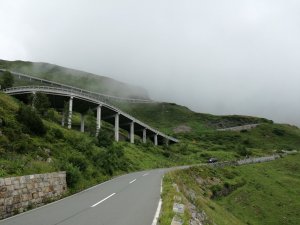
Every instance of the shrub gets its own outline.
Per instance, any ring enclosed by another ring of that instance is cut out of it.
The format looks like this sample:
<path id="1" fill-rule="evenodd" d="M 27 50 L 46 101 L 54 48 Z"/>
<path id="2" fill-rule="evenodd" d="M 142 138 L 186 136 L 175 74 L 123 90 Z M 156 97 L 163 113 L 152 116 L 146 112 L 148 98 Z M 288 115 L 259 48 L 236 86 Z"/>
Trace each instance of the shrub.
<path id="1" fill-rule="evenodd" d="M 285 131 L 283 129 L 275 128 L 274 128 L 272 132 L 276 135 L 279 136 L 284 136 L 285 135 Z"/>
<path id="2" fill-rule="evenodd" d="M 81 155 L 74 155 L 72 156 L 67 160 L 72 164 L 72 165 L 76 167 L 81 171 L 85 171 L 88 166 L 88 163 L 85 157 Z"/>
<path id="3" fill-rule="evenodd" d="M 114 171 L 118 170 L 127 171 L 128 171 L 128 167 L 129 165 L 127 160 L 124 155 L 123 149 L 118 146 L 111 146 L 103 153 L 102 157 L 102 161 L 101 159 L 102 164 L 101 165 L 104 170 L 106 174 L 113 175 Z"/>
<path id="4" fill-rule="evenodd" d="M 97 139 L 97 146 L 102 147 L 108 147 L 112 145 L 113 143 L 113 138 L 111 134 L 106 130 L 102 129 L 99 133 Z"/>
<path id="5" fill-rule="evenodd" d="M 212 198 L 215 198 L 219 196 L 219 191 L 220 193 L 223 189 L 223 186 L 220 184 L 216 184 L 212 186 L 211 185 L 210 190 L 211 190 L 213 195 L 212 194 Z"/>
<path id="6" fill-rule="evenodd" d="M 23 135 L 23 137 L 17 141 L 16 140 L 13 144 L 13 150 L 18 153 L 23 154 L 33 150 L 35 147 L 32 142 L 30 138 L 25 135 Z"/>
<path id="7" fill-rule="evenodd" d="M 80 171 L 77 167 L 72 165 L 73 164 L 66 164 L 63 169 L 66 170 L 66 178 L 67 184 L 69 188 L 74 188 L 79 181 L 81 177 L 81 175 Z"/>
<path id="8" fill-rule="evenodd" d="M 60 129 L 54 128 L 50 130 L 52 131 L 52 132 L 55 137 L 59 139 L 64 139 L 64 135 L 62 131 Z"/>
<path id="9" fill-rule="evenodd" d="M 12 87 L 14 83 L 14 78 L 12 74 L 10 72 L 6 71 L 3 74 L 1 82 L 1 88 L 4 89 Z"/>
<path id="10" fill-rule="evenodd" d="M 17 116 L 18 121 L 24 124 L 26 129 L 27 130 L 28 130 L 34 134 L 43 136 L 46 132 L 46 128 L 43 123 L 43 122 L 37 113 L 30 107 L 22 104 L 18 111 Z"/>
<path id="11" fill-rule="evenodd" d="M 245 146 L 239 145 L 236 147 L 236 149 L 239 155 L 243 156 L 247 156 L 252 154 L 250 150 L 248 150 Z"/>
<path id="12" fill-rule="evenodd" d="M 45 115 L 45 114 L 49 108 L 50 106 L 50 102 L 46 94 L 42 93 L 36 93 L 36 96 L 34 98 L 34 106 L 39 114 L 44 115 Z"/>
<path id="13" fill-rule="evenodd" d="M 171 155 L 172 154 L 168 151 L 163 151 L 163 156 L 167 158 L 169 158 Z"/>

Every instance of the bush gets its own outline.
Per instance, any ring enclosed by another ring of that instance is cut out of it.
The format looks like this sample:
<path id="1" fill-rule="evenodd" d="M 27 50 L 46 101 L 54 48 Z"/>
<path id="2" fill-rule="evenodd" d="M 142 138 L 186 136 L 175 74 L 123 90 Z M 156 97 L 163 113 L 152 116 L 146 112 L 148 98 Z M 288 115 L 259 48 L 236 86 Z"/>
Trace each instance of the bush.
<path id="1" fill-rule="evenodd" d="M 167 158 L 169 158 L 171 155 L 172 154 L 168 151 L 163 151 L 163 156 Z"/>
<path id="2" fill-rule="evenodd" d="M 4 89 L 12 87 L 14 83 L 14 78 L 12 74 L 10 72 L 6 71 L 3 74 L 3 76 L 1 82 L 1 89 Z"/>
<path id="3" fill-rule="evenodd" d="M 66 178 L 67 184 L 69 188 L 74 188 L 79 181 L 81 177 L 81 175 L 80 171 L 77 167 L 72 165 L 73 164 L 66 164 L 63 169 L 66 170 Z"/>
<path id="4" fill-rule="evenodd" d="M 35 148 L 35 147 L 32 142 L 30 138 L 25 135 L 22 135 L 22 136 L 19 140 L 14 142 L 13 145 L 13 150 L 18 153 L 22 154 L 27 153 L 34 150 Z"/>
<path id="5" fill-rule="evenodd" d="M 50 102 L 46 94 L 42 93 L 36 93 L 36 96 L 34 98 L 34 106 L 39 114 L 44 115 L 45 115 L 45 114 L 49 108 L 50 106 Z"/>
<path id="6" fill-rule="evenodd" d="M 248 150 L 245 146 L 239 145 L 236 147 L 236 149 L 239 155 L 243 156 L 247 156 L 252 154 L 250 150 Z"/>
<path id="7" fill-rule="evenodd" d="M 43 136 L 46 132 L 46 128 L 43 123 L 43 122 L 37 113 L 30 107 L 22 104 L 18 111 L 17 116 L 18 121 L 24 124 L 25 125 L 25 129 L 28 130 L 34 134 Z"/>
<path id="8" fill-rule="evenodd" d="M 51 130 L 54 136 L 55 137 L 59 139 L 64 139 L 64 135 L 62 131 L 60 129 L 54 128 L 52 129 Z"/>
<path id="9" fill-rule="evenodd" d="M 108 147 L 112 145 L 113 143 L 114 138 L 112 136 L 109 132 L 103 129 L 99 132 L 97 139 L 97 146 L 102 147 Z"/>
<path id="10" fill-rule="evenodd" d="M 284 136 L 285 135 L 285 131 L 283 129 L 275 128 L 274 128 L 272 132 L 276 135 L 279 136 Z"/>
<path id="11" fill-rule="evenodd" d="M 211 185 L 210 190 L 211 190 L 213 195 L 212 194 L 212 198 L 214 198 L 218 197 L 220 192 L 223 190 L 223 186 L 220 184 L 216 184 L 212 186 Z"/>
<path id="12" fill-rule="evenodd" d="M 81 171 L 85 171 L 88 166 L 88 163 L 85 157 L 81 155 L 74 155 L 72 156 L 67 160 L 72 164 L 72 165 L 76 167 Z"/>
<path id="13" fill-rule="evenodd" d="M 106 174 L 113 175 L 114 171 L 118 170 L 127 171 L 128 171 L 128 167 L 129 165 L 127 160 L 124 155 L 123 149 L 117 146 L 110 146 L 104 153 L 102 157 L 102 163 L 101 165 L 104 170 Z"/>

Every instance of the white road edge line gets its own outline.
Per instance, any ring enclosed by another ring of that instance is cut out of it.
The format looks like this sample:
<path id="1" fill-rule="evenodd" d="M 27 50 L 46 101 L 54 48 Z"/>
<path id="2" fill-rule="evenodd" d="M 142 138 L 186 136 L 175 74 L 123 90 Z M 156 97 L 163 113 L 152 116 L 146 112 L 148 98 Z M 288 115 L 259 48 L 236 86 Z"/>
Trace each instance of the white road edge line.
<path id="1" fill-rule="evenodd" d="M 98 202 L 91 206 L 92 207 L 94 207 L 100 204 L 108 199 L 116 194 L 117 193 L 114 193 L 112 194 Z"/>
<path id="2" fill-rule="evenodd" d="M 149 175 L 149 173 L 146 173 L 142 175 L 143 177 Z"/>
<path id="3" fill-rule="evenodd" d="M 135 179 L 131 181 L 128 183 L 131 184 L 137 180 Z"/>
<path id="4" fill-rule="evenodd" d="M 162 199 L 160 198 L 156 212 L 153 220 L 152 225 L 157 225 L 160 214 L 162 203 Z M 164 175 L 161 181 L 160 194 L 162 194 L 162 186 Z"/>

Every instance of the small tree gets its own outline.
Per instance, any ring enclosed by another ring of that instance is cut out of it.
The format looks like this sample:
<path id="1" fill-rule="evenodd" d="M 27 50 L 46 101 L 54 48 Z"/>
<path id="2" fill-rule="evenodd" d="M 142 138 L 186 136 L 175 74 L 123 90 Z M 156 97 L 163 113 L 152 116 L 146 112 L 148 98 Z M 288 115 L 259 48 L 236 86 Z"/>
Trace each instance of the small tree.
<path id="1" fill-rule="evenodd" d="M 42 93 L 36 93 L 36 95 L 34 105 L 38 113 L 42 115 L 46 115 L 45 114 L 49 108 L 50 106 L 50 102 L 46 94 Z"/>
<path id="2" fill-rule="evenodd" d="M 1 83 L 1 88 L 4 89 L 12 87 L 14 83 L 14 78 L 12 74 L 8 71 L 5 71 L 3 74 L 2 80 Z"/>
<path id="3" fill-rule="evenodd" d="M 102 129 L 99 133 L 99 134 L 97 138 L 97 145 L 100 147 L 108 147 L 112 145 L 113 144 L 113 140 L 114 140 L 111 134 L 106 130 Z"/>
<path id="4" fill-rule="evenodd" d="M 115 171 L 128 171 L 129 167 L 129 164 L 127 158 L 126 158 L 124 153 L 124 149 L 119 146 L 115 146 L 113 145 L 107 148 L 106 148 L 104 153 L 102 156 L 102 161 L 101 159 L 102 164 L 103 165 L 101 165 L 104 170 L 106 174 L 113 175 Z"/>
<path id="5" fill-rule="evenodd" d="M 24 124 L 26 129 L 37 135 L 44 135 L 46 132 L 46 128 L 43 123 L 43 122 L 35 110 L 34 110 L 30 107 L 22 104 L 18 111 L 17 116 L 18 121 Z"/>

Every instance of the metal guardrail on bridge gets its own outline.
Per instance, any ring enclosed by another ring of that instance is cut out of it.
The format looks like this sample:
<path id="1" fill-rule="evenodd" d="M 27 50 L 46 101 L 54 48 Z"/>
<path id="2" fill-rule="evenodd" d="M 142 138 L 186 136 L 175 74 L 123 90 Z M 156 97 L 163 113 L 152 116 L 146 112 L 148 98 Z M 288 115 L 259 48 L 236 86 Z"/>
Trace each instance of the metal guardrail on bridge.
<path id="1" fill-rule="evenodd" d="M 156 103 L 156 101 L 143 99 L 129 98 L 119 97 L 100 93 L 94 92 L 79 88 L 64 84 L 36 77 L 32 76 L 26 74 L 8 70 L 4 69 L 0 69 L 0 71 L 4 72 L 7 71 L 16 76 L 20 78 L 25 78 L 30 80 L 31 81 L 36 81 L 42 83 L 48 84 L 52 86 L 63 87 L 61 88 L 68 89 L 74 91 L 81 92 L 79 93 L 84 93 L 90 96 L 93 96 L 98 99 L 101 99 L 101 101 L 106 102 L 112 101 L 119 102 L 138 103 Z"/>
<path id="2" fill-rule="evenodd" d="M 37 92 L 42 92 L 44 93 L 65 96 L 72 96 L 98 104 L 100 104 L 118 113 L 140 125 L 144 127 L 148 130 L 172 141 L 176 143 L 178 142 L 178 140 L 159 131 L 142 122 L 114 106 L 113 106 L 105 101 L 105 98 L 103 101 L 103 96 L 95 95 L 89 92 L 83 91 L 81 89 L 73 88 L 75 89 L 69 88 L 60 87 L 52 86 L 20 86 L 16 87 L 13 87 L 2 90 L 6 93 L 11 95 L 18 94 L 23 94 Z"/>

